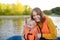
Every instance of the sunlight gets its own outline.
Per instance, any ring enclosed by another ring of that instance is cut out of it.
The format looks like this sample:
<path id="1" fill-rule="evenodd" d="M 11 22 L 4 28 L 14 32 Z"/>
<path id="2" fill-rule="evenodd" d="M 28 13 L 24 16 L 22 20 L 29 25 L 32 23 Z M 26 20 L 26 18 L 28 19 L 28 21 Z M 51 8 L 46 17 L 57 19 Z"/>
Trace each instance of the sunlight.
<path id="1" fill-rule="evenodd" d="M 16 3 L 16 0 L 0 0 L 0 3 L 8 4 L 7 3 L 9 4 Z"/>

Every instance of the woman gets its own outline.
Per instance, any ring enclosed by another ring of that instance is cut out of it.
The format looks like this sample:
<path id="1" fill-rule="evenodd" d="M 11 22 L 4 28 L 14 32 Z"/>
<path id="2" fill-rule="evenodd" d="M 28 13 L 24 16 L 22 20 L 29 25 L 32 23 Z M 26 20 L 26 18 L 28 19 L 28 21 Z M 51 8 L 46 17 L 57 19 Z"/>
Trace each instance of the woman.
<path id="1" fill-rule="evenodd" d="M 57 37 L 57 31 L 55 26 L 51 19 L 44 14 L 41 10 L 40 8 L 34 8 L 31 13 L 31 19 L 35 21 L 39 27 L 41 32 L 41 36 L 40 40 L 42 39 L 43 40 L 55 40 Z"/>

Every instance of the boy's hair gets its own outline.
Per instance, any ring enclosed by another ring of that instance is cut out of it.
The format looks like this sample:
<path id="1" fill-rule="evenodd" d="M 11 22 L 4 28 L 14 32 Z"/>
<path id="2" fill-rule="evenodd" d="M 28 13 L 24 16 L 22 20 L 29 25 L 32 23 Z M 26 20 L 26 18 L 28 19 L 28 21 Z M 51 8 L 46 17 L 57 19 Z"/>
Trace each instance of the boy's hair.
<path id="1" fill-rule="evenodd" d="M 26 19 L 25 23 L 27 24 L 31 22 L 33 22 L 33 24 L 36 24 L 34 20 L 33 20 L 29 17 L 27 18 Z"/>

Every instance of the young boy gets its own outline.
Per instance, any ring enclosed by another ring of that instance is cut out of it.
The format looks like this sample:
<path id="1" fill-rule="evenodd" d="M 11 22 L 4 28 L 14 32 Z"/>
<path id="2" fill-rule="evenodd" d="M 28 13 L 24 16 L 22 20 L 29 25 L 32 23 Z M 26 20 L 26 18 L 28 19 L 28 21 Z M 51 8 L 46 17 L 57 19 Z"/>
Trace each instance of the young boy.
<path id="1" fill-rule="evenodd" d="M 41 36 L 39 27 L 36 25 L 35 21 L 31 20 L 31 18 L 29 18 L 26 20 L 26 24 L 24 26 L 24 32 L 23 36 L 25 40 L 38 40 L 38 36 L 40 38 L 40 36 Z M 39 34 L 40 35 L 38 35 L 38 34 Z"/>

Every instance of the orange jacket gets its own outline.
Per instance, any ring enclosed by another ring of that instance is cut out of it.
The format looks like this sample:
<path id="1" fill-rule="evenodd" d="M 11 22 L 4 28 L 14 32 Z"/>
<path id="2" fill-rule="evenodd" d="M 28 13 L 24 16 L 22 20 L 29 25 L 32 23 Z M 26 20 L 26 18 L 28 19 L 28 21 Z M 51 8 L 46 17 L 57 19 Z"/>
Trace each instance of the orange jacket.
<path id="1" fill-rule="evenodd" d="M 39 28 L 36 24 L 34 27 L 33 26 L 31 33 L 27 27 L 27 25 L 24 26 L 24 34 L 32 33 L 30 34 L 33 34 L 28 36 L 29 40 L 34 40 L 34 36 L 37 40 L 37 37 L 36 32 L 38 32 L 40 33 L 40 30 L 42 32 L 42 34 L 49 34 L 50 32 L 50 30 L 47 25 L 47 20 L 45 20 L 43 24 L 43 28 L 42 26 L 41 30 Z M 46 16 L 46 18 L 47 18 L 47 17 Z M 37 31 L 37 30 L 38 30 L 39 31 Z"/>
<path id="2" fill-rule="evenodd" d="M 44 18 L 46 18 L 43 24 L 42 30 L 41 30 L 43 34 L 49 34 L 50 32 L 50 31 L 47 24 L 47 19 L 46 21 L 47 17 Z"/>
<path id="3" fill-rule="evenodd" d="M 50 19 L 52 18 L 46 17 L 46 19 L 44 23 L 40 22 L 39 24 L 42 29 L 42 33 L 43 33 L 42 37 L 43 37 L 50 40 L 52 39 L 56 39 L 57 37 L 57 30 L 52 20 Z"/>
<path id="4" fill-rule="evenodd" d="M 38 40 L 37 33 L 37 32 L 40 33 L 40 30 L 38 26 L 36 24 L 31 30 L 30 32 L 28 27 L 27 29 L 27 25 L 24 25 L 24 33 L 23 37 L 25 38 L 25 35 L 27 35 L 27 39 L 24 40 Z"/>

